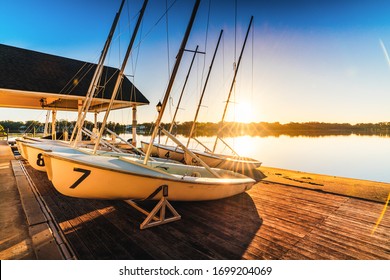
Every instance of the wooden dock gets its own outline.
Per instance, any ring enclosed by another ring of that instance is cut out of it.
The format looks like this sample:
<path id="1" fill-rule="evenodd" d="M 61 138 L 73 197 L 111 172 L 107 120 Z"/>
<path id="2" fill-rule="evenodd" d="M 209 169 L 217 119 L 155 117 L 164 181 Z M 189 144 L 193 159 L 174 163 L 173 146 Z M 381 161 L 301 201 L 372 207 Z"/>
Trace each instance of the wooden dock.
<path id="1" fill-rule="evenodd" d="M 77 259 L 198 259 L 299 259 L 327 260 L 332 259 L 390 259 L 390 212 L 386 211 L 375 231 L 373 231 L 385 206 L 384 203 L 377 202 L 315 190 L 265 181 L 256 185 L 247 193 L 226 199 L 206 202 L 171 202 L 182 217 L 180 221 L 140 231 L 139 226 L 145 216 L 122 201 L 108 201 L 88 200 L 66 197 L 58 193 L 47 179 L 46 174 L 35 170 L 24 163 L 28 172 L 72 248 Z M 151 209 L 155 202 L 142 202 L 143 207 Z"/>
<path id="2" fill-rule="evenodd" d="M 16 186 L 16 178 L 11 165 L 11 161 L 15 159 L 13 154 L 6 140 L 0 140 L 0 205 L 1 209 L 0 214 L 0 259 L 36 259 L 32 245 L 32 241 L 29 235 L 29 230 L 21 203 L 18 189 Z"/>
<path id="3" fill-rule="evenodd" d="M 3 188 L 1 204 L 9 210 L 1 216 L 0 259 L 67 259 L 100 260 L 133 259 L 141 260 L 150 259 L 186 260 L 193 259 L 237 260 L 242 259 L 275 259 L 280 260 L 303 259 L 326 260 L 331 259 L 386 260 L 390 259 L 390 211 L 386 209 L 388 201 L 381 201 L 386 184 L 379 184 L 382 194 L 374 197 L 380 201 L 361 198 L 348 189 L 357 184 L 354 180 L 351 186 L 339 179 L 325 178 L 333 183 L 337 182 L 344 190 L 341 195 L 329 191 L 319 177 L 311 176 L 309 184 L 315 188 L 306 188 L 301 186 L 310 177 L 290 171 L 289 175 L 279 179 L 271 176 L 272 172 L 280 175 L 279 171 L 268 169 L 269 176 L 246 193 L 226 199 L 206 202 L 170 202 L 183 218 L 179 221 L 157 227 L 143 230 L 138 227 L 146 217 L 123 201 L 107 201 L 79 199 L 64 196 L 57 192 L 47 178 L 47 174 L 32 169 L 25 160 L 16 161 L 3 144 L 0 151 L 2 163 L 0 183 Z M 37 190 L 36 194 L 43 200 L 45 207 L 39 206 L 33 197 L 28 185 Z M 48 236 L 51 231 L 47 228 L 54 225 L 60 232 L 55 236 Z M 142 207 L 151 210 L 156 202 L 141 202 Z M 14 169 L 20 164 L 27 171 L 26 179 L 20 171 Z M 37 208 L 45 208 L 50 215 L 43 216 L 37 212 Z M 68 256 L 58 249 L 63 247 L 69 247 Z M 25 218 L 20 218 L 24 208 L 26 214 Z M 20 199 L 16 196 L 19 187 Z M 296 181 L 301 181 L 296 185 L 291 184 Z M 63 242 L 57 236 L 65 238 Z"/>

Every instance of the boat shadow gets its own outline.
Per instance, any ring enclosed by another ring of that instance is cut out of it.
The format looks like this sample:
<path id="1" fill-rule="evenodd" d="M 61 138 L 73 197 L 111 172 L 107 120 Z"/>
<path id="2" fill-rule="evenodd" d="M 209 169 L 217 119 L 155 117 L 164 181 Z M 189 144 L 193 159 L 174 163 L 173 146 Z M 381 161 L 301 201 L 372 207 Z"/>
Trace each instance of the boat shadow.
<path id="1" fill-rule="evenodd" d="M 175 208 L 182 216 L 182 221 L 172 225 L 175 229 L 186 232 L 187 236 L 181 241 L 185 244 L 189 244 L 205 255 L 212 259 L 239 259 L 248 258 L 247 254 L 247 250 L 261 226 L 263 221 L 259 215 L 254 201 L 248 193 L 243 193 L 232 197 L 215 201 L 193 202 L 186 203 L 182 202 L 174 204 Z"/>
<path id="2" fill-rule="evenodd" d="M 247 250 L 262 224 L 262 220 L 258 213 L 256 206 L 252 198 L 247 192 L 228 198 L 214 201 L 194 202 L 170 202 L 181 216 L 181 220 L 147 229 L 141 230 L 140 225 L 146 216 L 123 201 L 92 200 L 68 197 L 58 193 L 48 180 L 45 173 L 29 169 L 29 172 L 39 191 L 78 259 L 139 259 L 164 259 L 177 260 L 200 259 L 236 259 L 251 258 Z M 137 204 L 149 211 L 156 205 L 157 201 L 144 201 Z"/>
<path id="3" fill-rule="evenodd" d="M 249 194 L 245 193 L 228 198 L 219 200 L 199 202 L 171 202 L 176 211 L 181 215 L 181 220 L 140 231 L 139 227 L 145 216 L 126 204 L 115 203 L 115 210 L 105 217 L 113 222 L 123 231 L 128 231 L 131 226 L 131 240 L 143 249 L 138 251 L 137 259 L 172 259 L 177 260 L 200 259 L 235 259 L 251 258 L 247 253 L 248 248 L 262 224 L 262 220 L 258 213 L 254 202 Z M 152 201 L 146 201 L 137 203 L 149 212 L 157 203 Z"/>
<path id="4" fill-rule="evenodd" d="M 249 177 L 253 179 L 257 182 L 259 182 L 263 179 L 267 177 L 266 176 L 263 172 L 258 169 L 252 169 L 248 170 L 238 170 L 238 172 Z"/>

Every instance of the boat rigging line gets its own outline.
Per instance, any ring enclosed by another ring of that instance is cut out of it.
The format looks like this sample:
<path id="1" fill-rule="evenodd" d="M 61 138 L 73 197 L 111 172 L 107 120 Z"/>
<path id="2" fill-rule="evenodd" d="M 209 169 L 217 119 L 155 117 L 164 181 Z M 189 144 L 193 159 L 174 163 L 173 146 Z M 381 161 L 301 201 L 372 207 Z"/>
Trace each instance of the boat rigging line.
<path id="1" fill-rule="evenodd" d="M 251 16 L 250 22 L 247 30 L 243 45 L 238 61 L 237 65 L 234 72 L 234 75 L 229 92 L 226 104 L 224 110 L 221 122 L 221 126 L 219 129 L 214 145 L 213 149 L 213 153 L 214 153 L 219 139 L 220 139 L 220 134 L 223 128 L 224 120 L 226 115 L 227 109 L 230 99 L 235 83 L 242 56 L 243 54 L 249 33 L 253 20 L 253 16 Z"/>
<path id="2" fill-rule="evenodd" d="M 188 38 L 190 34 L 200 2 L 200 0 L 196 0 L 191 16 L 190 20 L 188 25 L 183 39 L 177 55 L 176 60 L 172 73 L 162 104 L 161 109 L 158 115 L 155 125 L 155 129 L 154 129 L 151 137 L 150 144 L 148 147 L 143 164 L 147 164 L 152 151 L 154 140 L 156 137 L 160 126 L 161 120 L 165 110 L 175 78 L 182 58 Z"/>
<path id="3" fill-rule="evenodd" d="M 184 51 L 193 52 L 194 54 L 191 61 L 189 69 L 186 76 L 184 84 L 181 91 L 180 96 L 178 101 L 172 121 L 168 131 L 171 133 L 172 133 L 173 126 L 175 125 L 176 116 L 179 108 L 180 108 L 180 106 L 184 91 L 186 87 L 188 79 L 192 69 L 193 63 L 195 59 L 197 53 L 199 53 L 206 54 L 203 52 L 198 52 L 198 50 L 199 46 L 197 44 L 195 51 L 190 50 L 186 50 Z M 167 145 L 168 138 L 166 139 L 166 143 Z"/>
<path id="4" fill-rule="evenodd" d="M 94 147 L 93 154 L 97 154 L 96 153 L 106 125 L 107 119 L 111 109 L 113 102 L 115 99 L 119 89 L 119 87 L 123 79 L 123 75 L 129 56 L 130 56 L 134 41 L 141 22 L 145 11 L 148 0 L 145 0 L 142 7 L 135 27 L 130 41 L 119 73 L 118 72 L 118 77 L 112 93 L 111 99 L 107 109 L 105 113 L 103 121 L 97 138 L 96 143 Z"/>
<path id="5" fill-rule="evenodd" d="M 74 140 L 74 146 L 76 146 L 78 140 L 81 135 L 82 128 L 88 111 L 99 84 L 100 79 L 102 74 L 104 63 L 106 57 L 119 19 L 125 0 L 122 0 L 120 7 L 115 17 L 108 36 L 106 40 L 105 44 L 93 77 L 89 88 L 87 93 L 85 103 L 84 101 L 81 110 L 81 114 L 78 118 L 70 139 L 70 143 Z"/>
<path id="6" fill-rule="evenodd" d="M 192 125 L 188 139 L 188 141 L 186 146 L 188 149 L 190 141 L 193 135 L 196 124 L 197 119 L 201 105 L 206 88 L 214 62 L 217 52 L 220 42 L 221 38 L 223 34 L 223 30 L 221 30 L 219 36 L 218 40 L 212 59 L 206 79 L 201 95 L 200 99 L 196 112 Z"/>

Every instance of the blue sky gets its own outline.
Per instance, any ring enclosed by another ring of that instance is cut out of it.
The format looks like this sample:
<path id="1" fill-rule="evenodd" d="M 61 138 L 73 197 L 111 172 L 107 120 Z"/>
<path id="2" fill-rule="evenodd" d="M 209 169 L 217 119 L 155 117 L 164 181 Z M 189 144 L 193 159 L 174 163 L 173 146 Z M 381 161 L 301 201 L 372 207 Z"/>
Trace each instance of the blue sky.
<path id="1" fill-rule="evenodd" d="M 192 121 L 220 28 L 225 31 L 207 89 L 198 121 L 220 121 L 233 74 L 233 63 L 238 57 L 250 17 L 254 15 L 254 23 L 244 54 L 227 120 L 261 122 L 319 121 L 330 122 L 377 122 L 390 120 L 390 69 L 380 44 L 380 39 L 390 50 L 390 1 L 311 1 L 307 0 L 237 1 L 237 9 L 235 13 L 235 1 L 203 0 L 201 4 L 187 48 L 192 49 L 199 45 L 200 50 L 206 50 L 206 55 L 198 55 L 183 100 L 177 121 Z M 1 0 L 0 43 L 87 61 L 96 62 L 121 0 L 84 0 L 52 1 L 46 0 L 26 1 Z M 141 42 L 134 51 L 125 73 L 135 76 L 132 80 L 151 102 L 150 106 L 139 108 L 139 122 L 153 121 L 156 116 L 154 105 L 162 99 L 180 42 L 188 21 L 194 1 L 190 0 L 164 1 L 150 0 L 140 36 Z M 141 0 L 130 0 L 122 14 L 121 23 L 112 47 L 107 63 L 118 68 L 132 29 L 135 23 L 135 16 L 142 4 Z M 192 57 L 192 53 L 185 53 L 172 93 L 172 98 L 166 112 L 164 121 L 169 122 L 172 115 Z M 35 119 L 44 121 L 44 112 L 32 110 L 21 110 L 0 108 L 0 119 L 24 120 Z M 131 119 L 131 111 L 119 110 L 110 115 L 112 121 L 128 123 Z M 174 4 L 168 13 L 168 25 L 165 17 L 157 23 L 167 5 Z M 69 113 L 60 113 L 58 117 L 74 120 L 76 115 Z"/>

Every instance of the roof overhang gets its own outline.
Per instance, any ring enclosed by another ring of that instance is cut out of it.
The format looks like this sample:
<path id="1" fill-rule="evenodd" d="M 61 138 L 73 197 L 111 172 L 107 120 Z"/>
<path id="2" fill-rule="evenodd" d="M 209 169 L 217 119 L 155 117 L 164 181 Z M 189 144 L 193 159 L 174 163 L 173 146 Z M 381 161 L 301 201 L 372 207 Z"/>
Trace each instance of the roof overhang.
<path id="1" fill-rule="evenodd" d="M 82 96 L 37 92 L 15 90 L 0 88 L 0 107 L 31 109 L 39 109 L 65 111 L 78 111 L 80 105 L 85 101 L 86 97 Z M 106 111 L 110 102 L 110 99 L 93 98 L 89 110 L 91 112 L 99 112 Z M 134 106 L 147 105 L 144 103 L 116 100 L 113 103 L 111 110 L 128 108 Z"/>
<path id="2" fill-rule="evenodd" d="M 97 68 L 96 64 L 20 48 L 0 44 L 0 107 L 39 109 L 51 109 L 61 111 L 77 111 L 86 99 L 87 92 L 91 89 L 93 78 Z M 94 83 L 94 98 L 89 109 L 92 113 L 106 111 L 115 88 L 116 94 L 110 109 L 119 109 L 150 104 L 147 99 L 126 76 L 121 77 L 120 87 L 116 87 L 120 70 L 113 67 L 103 66 L 98 84 Z"/>

